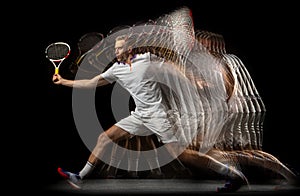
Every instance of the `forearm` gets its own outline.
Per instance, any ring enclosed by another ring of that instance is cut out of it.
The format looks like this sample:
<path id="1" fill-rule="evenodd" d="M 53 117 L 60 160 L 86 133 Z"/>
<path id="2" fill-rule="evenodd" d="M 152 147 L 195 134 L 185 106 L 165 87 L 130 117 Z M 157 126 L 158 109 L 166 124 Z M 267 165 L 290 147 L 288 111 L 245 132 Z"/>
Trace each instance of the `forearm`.
<path id="1" fill-rule="evenodd" d="M 72 80 L 65 79 L 61 79 L 61 84 L 65 86 L 76 88 L 94 88 L 100 86 L 102 86 L 107 84 L 109 83 L 105 80 L 99 75 L 91 79 Z"/>
<path id="2" fill-rule="evenodd" d="M 96 86 L 96 83 L 92 80 L 74 80 L 62 79 L 61 82 L 61 84 L 68 87 L 79 88 L 91 88 Z"/>

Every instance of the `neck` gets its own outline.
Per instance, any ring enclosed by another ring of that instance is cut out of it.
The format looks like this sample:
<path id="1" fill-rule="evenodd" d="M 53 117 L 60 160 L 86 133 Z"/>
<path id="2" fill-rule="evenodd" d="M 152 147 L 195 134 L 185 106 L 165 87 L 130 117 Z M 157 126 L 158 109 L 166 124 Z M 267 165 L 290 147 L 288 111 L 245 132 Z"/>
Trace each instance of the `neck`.
<path id="1" fill-rule="evenodd" d="M 131 65 L 131 62 L 134 57 L 132 54 L 129 54 L 127 60 L 126 58 L 126 63 Z"/>

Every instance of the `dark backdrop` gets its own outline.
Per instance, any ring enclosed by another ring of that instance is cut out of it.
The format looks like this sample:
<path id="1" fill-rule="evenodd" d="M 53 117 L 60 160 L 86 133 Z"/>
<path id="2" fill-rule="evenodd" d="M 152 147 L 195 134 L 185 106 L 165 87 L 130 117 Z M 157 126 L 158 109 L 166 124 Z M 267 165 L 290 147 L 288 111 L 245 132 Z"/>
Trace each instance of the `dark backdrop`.
<path id="1" fill-rule="evenodd" d="M 71 88 L 53 85 L 51 81 L 53 71 L 52 66 L 44 55 L 44 49 L 50 43 L 57 41 L 64 41 L 70 43 L 73 48 L 79 37 L 85 33 L 93 31 L 101 32 L 105 35 L 113 28 L 120 25 L 132 25 L 137 22 L 156 18 L 183 5 L 190 7 L 193 12 L 195 28 L 212 31 L 224 35 L 227 51 L 236 55 L 243 61 L 251 75 L 262 98 L 266 104 L 267 112 L 264 124 L 264 141 L 263 146 L 264 150 L 279 158 L 282 162 L 299 171 L 298 151 L 299 147 L 298 132 L 299 117 L 298 80 L 297 68 L 298 64 L 298 48 L 299 39 L 296 29 L 297 21 L 295 5 L 285 2 L 261 4 L 253 1 L 241 1 L 237 3 L 221 1 L 181 1 L 177 0 L 171 1 L 146 1 L 131 1 L 125 2 L 106 1 L 92 2 L 88 1 L 65 3 L 60 3 L 49 5 L 40 3 L 36 8 L 31 7 L 31 17 L 26 11 L 25 26 L 23 35 L 28 35 L 26 41 L 29 45 L 33 39 L 37 46 L 32 49 L 39 60 L 30 70 L 34 72 L 34 77 L 30 80 L 30 85 L 37 95 L 25 104 L 27 110 L 36 115 L 23 115 L 27 119 L 30 142 L 26 142 L 26 146 L 30 146 L 30 165 L 39 168 L 38 173 L 29 171 L 28 175 L 44 179 L 40 182 L 51 182 L 60 179 L 56 172 L 58 166 L 64 167 L 76 172 L 86 162 L 89 152 L 82 142 L 74 124 L 72 109 L 72 92 Z M 22 94 L 27 97 L 26 91 Z"/>

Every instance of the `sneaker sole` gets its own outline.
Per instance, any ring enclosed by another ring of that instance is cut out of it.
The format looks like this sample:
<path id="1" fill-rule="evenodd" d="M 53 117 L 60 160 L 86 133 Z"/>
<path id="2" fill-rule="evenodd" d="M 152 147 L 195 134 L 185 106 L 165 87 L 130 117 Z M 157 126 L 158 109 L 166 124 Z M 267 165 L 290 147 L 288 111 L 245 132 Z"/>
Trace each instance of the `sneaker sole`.
<path id="1" fill-rule="evenodd" d="M 65 174 L 62 170 L 62 168 L 58 168 L 57 170 L 60 176 L 64 178 L 68 183 L 70 185 L 74 188 L 76 189 L 80 189 L 82 188 L 78 185 L 74 183 L 70 180 L 69 181 L 69 176 Z"/>
<path id="2" fill-rule="evenodd" d="M 67 180 L 68 184 L 70 184 L 73 188 L 77 189 L 81 189 L 82 188 L 78 185 L 74 183 L 68 179 Z"/>

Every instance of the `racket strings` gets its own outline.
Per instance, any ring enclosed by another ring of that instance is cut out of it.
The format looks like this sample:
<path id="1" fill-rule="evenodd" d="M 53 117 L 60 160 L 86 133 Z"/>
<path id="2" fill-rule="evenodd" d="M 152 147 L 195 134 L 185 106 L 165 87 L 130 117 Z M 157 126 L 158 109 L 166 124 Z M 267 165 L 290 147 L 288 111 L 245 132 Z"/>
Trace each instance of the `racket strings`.
<path id="1" fill-rule="evenodd" d="M 81 37 L 78 43 L 77 43 L 81 53 L 83 54 L 87 52 L 91 49 L 99 42 L 103 39 L 103 35 L 101 33 L 93 32 L 91 33 L 85 34 L 85 35 Z"/>
<path id="2" fill-rule="evenodd" d="M 49 46 L 46 52 L 46 54 L 49 59 L 56 60 L 60 60 L 67 57 L 69 55 L 70 49 L 67 45 L 63 44 L 54 44 L 50 46 Z"/>

